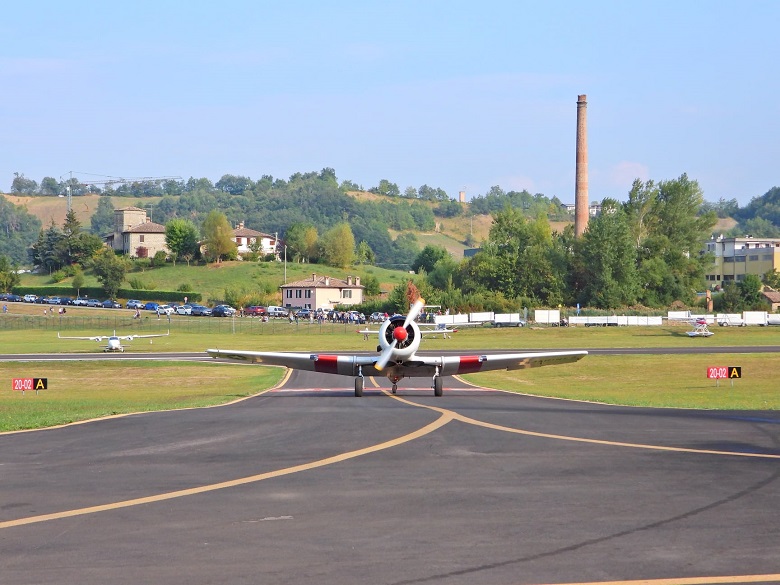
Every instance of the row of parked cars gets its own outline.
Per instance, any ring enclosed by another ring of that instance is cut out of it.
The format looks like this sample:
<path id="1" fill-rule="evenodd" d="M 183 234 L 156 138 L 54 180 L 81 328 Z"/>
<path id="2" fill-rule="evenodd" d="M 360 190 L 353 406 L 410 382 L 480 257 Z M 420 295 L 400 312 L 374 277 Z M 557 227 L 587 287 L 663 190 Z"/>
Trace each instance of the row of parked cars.
<path id="1" fill-rule="evenodd" d="M 197 304 L 175 304 L 171 305 L 152 302 L 144 302 L 132 299 L 127 301 L 125 308 L 150 311 L 160 314 L 165 314 L 169 315 L 174 314 L 192 316 L 212 316 L 229 317 L 236 314 L 236 309 L 227 305 L 217 305 L 212 308 Z"/>

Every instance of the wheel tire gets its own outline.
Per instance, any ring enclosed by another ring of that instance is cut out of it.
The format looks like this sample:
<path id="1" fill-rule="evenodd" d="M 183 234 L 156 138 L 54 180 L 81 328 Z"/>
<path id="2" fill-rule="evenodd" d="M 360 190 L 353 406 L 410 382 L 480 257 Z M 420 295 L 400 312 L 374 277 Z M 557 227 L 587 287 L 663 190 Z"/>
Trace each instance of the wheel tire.
<path id="1" fill-rule="evenodd" d="M 362 377 L 357 377 L 355 380 L 355 396 L 357 397 L 361 397 L 363 396 L 363 392 L 364 380 Z"/>
<path id="2" fill-rule="evenodd" d="M 434 395 L 440 398 L 443 394 L 443 380 L 441 376 L 436 376 L 434 379 Z"/>

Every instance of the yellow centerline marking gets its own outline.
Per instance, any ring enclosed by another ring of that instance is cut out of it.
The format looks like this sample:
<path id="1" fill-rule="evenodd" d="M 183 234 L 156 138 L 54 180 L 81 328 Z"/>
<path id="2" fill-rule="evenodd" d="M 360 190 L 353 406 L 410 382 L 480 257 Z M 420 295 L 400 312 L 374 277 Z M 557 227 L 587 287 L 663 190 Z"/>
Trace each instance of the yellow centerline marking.
<path id="1" fill-rule="evenodd" d="M 545 585 L 706 585 L 727 584 L 750 583 L 759 583 L 780 582 L 780 574 L 769 574 L 765 575 L 753 575 L 685 578 L 663 579 L 626 580 L 616 581 L 580 582 L 547 584 Z"/>
<path id="2" fill-rule="evenodd" d="M 602 440 L 545 433 L 514 428 L 478 420 L 460 414 L 454 411 L 418 403 L 392 394 L 383 388 L 385 394 L 397 400 L 410 405 L 435 411 L 442 414 L 449 413 L 454 419 L 464 423 L 509 433 L 545 438 L 562 441 L 576 442 L 619 447 L 650 450 L 727 456 L 733 456 L 772 459 L 780 459 L 780 455 L 699 449 L 614 441 Z"/>
<path id="3" fill-rule="evenodd" d="M 424 436 L 453 421 L 452 413 L 443 412 L 437 420 L 410 433 L 381 443 L 308 463 L 237 479 L 176 491 L 101 505 L 76 509 L 0 522 L 0 529 L 8 528 L 66 518 L 97 513 L 153 503 L 215 491 L 258 482 L 338 463 L 365 455 L 397 446 Z"/>

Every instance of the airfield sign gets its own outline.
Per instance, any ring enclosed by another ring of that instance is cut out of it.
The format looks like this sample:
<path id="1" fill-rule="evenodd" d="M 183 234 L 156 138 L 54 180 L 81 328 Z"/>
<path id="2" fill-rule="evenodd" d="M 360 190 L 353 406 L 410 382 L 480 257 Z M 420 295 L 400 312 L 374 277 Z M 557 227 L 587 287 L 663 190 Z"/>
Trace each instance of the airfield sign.
<path id="1" fill-rule="evenodd" d="M 30 390 L 30 391 L 35 390 L 36 394 L 37 394 L 39 390 L 46 390 L 48 387 L 48 378 L 12 378 L 12 389 L 16 391 L 20 391 L 24 394 L 25 391 Z"/>
<path id="2" fill-rule="evenodd" d="M 716 385 L 719 385 L 719 379 L 730 379 L 733 387 L 733 380 L 741 378 L 741 367 L 737 366 L 730 366 L 726 367 L 722 366 L 712 366 L 707 368 L 707 378 L 716 380 Z"/>

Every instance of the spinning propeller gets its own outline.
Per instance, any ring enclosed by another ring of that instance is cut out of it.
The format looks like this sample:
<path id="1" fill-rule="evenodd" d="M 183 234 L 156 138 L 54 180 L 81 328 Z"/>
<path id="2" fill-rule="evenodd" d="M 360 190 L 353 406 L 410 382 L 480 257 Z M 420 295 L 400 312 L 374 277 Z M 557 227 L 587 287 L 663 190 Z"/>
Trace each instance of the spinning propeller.
<path id="1" fill-rule="evenodd" d="M 396 347 L 406 341 L 409 335 L 407 329 L 408 324 L 415 320 L 424 306 L 424 301 L 421 297 L 412 306 L 402 326 L 394 328 L 392 332 L 392 341 L 388 347 L 384 349 L 376 363 L 375 368 L 380 371 L 387 365 Z"/>

